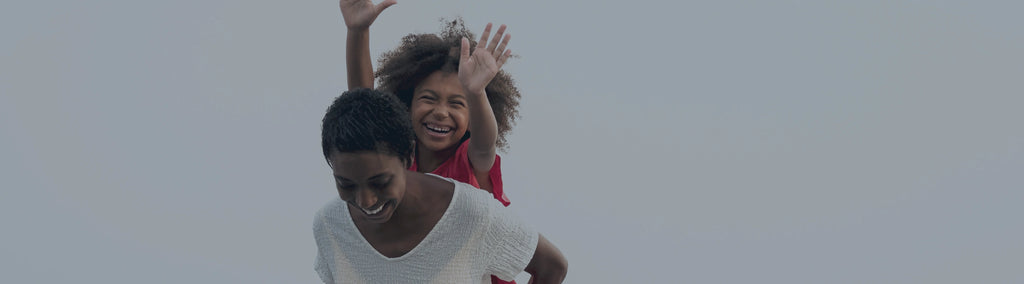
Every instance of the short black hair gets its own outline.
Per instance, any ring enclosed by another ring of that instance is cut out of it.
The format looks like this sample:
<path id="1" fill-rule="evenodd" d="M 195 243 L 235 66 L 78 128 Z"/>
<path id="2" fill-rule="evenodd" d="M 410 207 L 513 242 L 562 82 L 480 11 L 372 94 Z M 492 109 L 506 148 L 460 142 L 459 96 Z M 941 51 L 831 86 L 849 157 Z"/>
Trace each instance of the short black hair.
<path id="1" fill-rule="evenodd" d="M 414 137 L 411 125 L 411 120 L 405 106 L 393 95 L 381 91 L 362 88 L 345 91 L 341 96 L 337 97 L 327 110 L 322 122 L 322 144 L 324 156 L 330 166 L 329 156 L 333 150 L 341 153 L 370 151 L 397 156 L 408 166 L 411 161 Z"/>

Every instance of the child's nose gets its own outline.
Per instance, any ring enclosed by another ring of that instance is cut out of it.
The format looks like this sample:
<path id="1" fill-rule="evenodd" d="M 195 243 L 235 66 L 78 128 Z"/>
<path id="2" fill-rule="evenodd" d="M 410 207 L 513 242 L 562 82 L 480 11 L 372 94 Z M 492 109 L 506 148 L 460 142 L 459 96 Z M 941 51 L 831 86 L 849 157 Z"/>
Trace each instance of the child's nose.
<path id="1" fill-rule="evenodd" d="M 438 119 L 443 119 L 448 117 L 449 115 L 449 110 L 447 107 L 443 106 L 437 106 L 433 111 L 433 115 Z"/>

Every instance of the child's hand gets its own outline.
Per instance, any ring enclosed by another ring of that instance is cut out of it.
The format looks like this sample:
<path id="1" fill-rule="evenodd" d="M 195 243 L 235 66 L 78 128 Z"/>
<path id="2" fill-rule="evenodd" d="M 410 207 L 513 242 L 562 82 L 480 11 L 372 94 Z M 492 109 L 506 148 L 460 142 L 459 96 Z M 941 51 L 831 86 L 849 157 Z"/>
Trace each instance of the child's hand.
<path id="1" fill-rule="evenodd" d="M 339 5 L 346 25 L 350 30 L 363 29 L 368 29 L 369 27 L 381 12 L 392 5 L 396 4 L 396 0 L 386 0 L 378 4 L 374 5 L 372 0 L 340 0 Z"/>
<path id="2" fill-rule="evenodd" d="M 484 94 L 485 88 L 494 77 L 511 54 L 511 50 L 505 50 L 506 45 L 510 39 L 510 35 L 505 35 L 502 39 L 506 26 L 502 25 L 498 30 L 494 38 L 489 41 L 488 40 L 492 24 L 488 23 L 475 49 L 470 54 L 469 41 L 465 38 L 462 39 L 461 53 L 458 74 L 458 78 L 464 89 L 472 95 Z"/>

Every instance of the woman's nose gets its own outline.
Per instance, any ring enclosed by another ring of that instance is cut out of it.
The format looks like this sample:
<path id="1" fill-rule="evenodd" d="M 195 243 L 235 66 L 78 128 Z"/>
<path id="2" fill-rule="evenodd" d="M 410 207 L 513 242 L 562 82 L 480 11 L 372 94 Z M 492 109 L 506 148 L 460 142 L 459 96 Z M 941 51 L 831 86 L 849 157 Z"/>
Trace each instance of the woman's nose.
<path id="1" fill-rule="evenodd" d="M 357 205 L 358 205 L 364 209 L 369 209 L 377 203 L 377 196 L 368 189 L 365 189 L 357 191 L 356 196 L 356 201 Z"/>

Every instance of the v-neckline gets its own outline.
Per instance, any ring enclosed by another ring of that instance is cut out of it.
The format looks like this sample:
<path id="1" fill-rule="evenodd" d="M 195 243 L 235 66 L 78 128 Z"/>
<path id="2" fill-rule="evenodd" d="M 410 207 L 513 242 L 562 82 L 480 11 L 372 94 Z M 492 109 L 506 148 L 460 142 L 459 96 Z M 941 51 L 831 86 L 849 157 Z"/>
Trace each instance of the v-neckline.
<path id="1" fill-rule="evenodd" d="M 443 177 L 428 173 L 427 175 L 435 176 L 452 184 L 453 188 L 452 197 L 447 207 L 439 220 L 434 225 L 423 239 L 418 242 L 413 248 L 401 256 L 393 257 L 388 257 L 379 251 L 370 243 L 359 229 L 346 205 L 344 212 L 345 216 L 351 222 L 347 222 L 351 228 L 357 234 L 364 245 L 378 257 L 388 261 L 399 261 L 409 257 L 417 252 L 423 244 L 428 242 L 439 228 L 448 218 L 459 195 L 459 191 L 458 186 L 452 179 Z"/>

